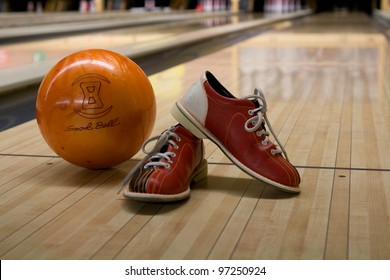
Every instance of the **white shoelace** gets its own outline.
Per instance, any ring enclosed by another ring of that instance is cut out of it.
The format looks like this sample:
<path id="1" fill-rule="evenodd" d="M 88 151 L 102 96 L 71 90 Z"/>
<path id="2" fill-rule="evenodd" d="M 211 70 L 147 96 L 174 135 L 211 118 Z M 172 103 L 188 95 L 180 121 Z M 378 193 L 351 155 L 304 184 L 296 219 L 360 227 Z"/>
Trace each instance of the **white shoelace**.
<path id="1" fill-rule="evenodd" d="M 160 136 L 156 136 L 149 139 L 143 144 L 142 149 L 142 150 L 145 154 L 152 155 L 148 160 L 152 160 L 146 164 L 145 163 L 144 169 L 146 169 L 150 167 L 155 167 L 162 166 L 166 168 L 170 168 L 170 164 L 168 163 L 172 163 L 172 162 L 171 158 L 176 156 L 176 153 L 172 152 L 166 152 L 162 153 L 160 152 L 156 152 L 155 148 L 150 151 L 146 151 L 146 145 L 151 142 L 157 140 L 159 140 L 158 141 L 155 147 L 159 146 L 160 148 L 158 149 L 157 150 L 161 150 L 161 149 L 165 144 L 169 144 L 173 146 L 174 149 L 178 149 L 178 145 L 172 140 L 173 136 L 176 140 L 176 141 L 180 141 L 181 140 L 179 136 L 175 133 L 171 131 L 167 130 Z M 166 159 L 167 163 L 162 162 L 163 159 Z M 157 159 L 157 161 L 151 161 L 155 159 Z M 160 143 L 161 143 L 161 147 L 160 147 Z"/>
<path id="2" fill-rule="evenodd" d="M 133 176 L 136 171 L 143 165 L 145 169 L 151 167 L 155 168 L 159 166 L 162 166 L 166 168 L 170 168 L 170 163 L 172 163 L 171 158 L 177 155 L 173 152 L 160 152 L 163 147 L 168 144 L 173 146 L 174 149 L 178 149 L 178 145 L 176 143 L 172 138 L 174 138 L 177 142 L 181 141 L 180 136 L 170 130 L 166 130 L 160 135 L 152 137 L 145 141 L 142 146 L 142 150 L 147 156 L 142 160 L 133 168 L 122 182 L 122 186 L 118 193 L 118 195 L 129 182 Z M 149 151 L 146 150 L 146 146 L 151 142 L 157 140 L 157 142 L 153 149 Z M 164 158 L 167 162 L 163 162 Z"/>
<path id="3" fill-rule="evenodd" d="M 282 153 L 285 157 L 288 162 L 289 160 L 287 154 L 283 146 L 278 139 L 271 126 L 266 113 L 267 109 L 267 105 L 264 94 L 261 90 L 256 88 L 253 95 L 243 97 L 243 99 L 255 99 L 259 103 L 259 107 L 248 111 L 249 115 L 254 116 L 248 120 L 245 124 L 245 130 L 248 132 L 255 132 L 256 130 L 256 135 L 260 137 L 260 136 L 265 135 L 265 137 L 261 144 L 267 145 L 269 141 L 269 132 L 264 129 L 259 130 L 264 122 L 266 123 L 271 133 L 275 139 L 280 148 L 281 149 L 272 149 L 271 151 L 272 155 L 274 155 Z"/>

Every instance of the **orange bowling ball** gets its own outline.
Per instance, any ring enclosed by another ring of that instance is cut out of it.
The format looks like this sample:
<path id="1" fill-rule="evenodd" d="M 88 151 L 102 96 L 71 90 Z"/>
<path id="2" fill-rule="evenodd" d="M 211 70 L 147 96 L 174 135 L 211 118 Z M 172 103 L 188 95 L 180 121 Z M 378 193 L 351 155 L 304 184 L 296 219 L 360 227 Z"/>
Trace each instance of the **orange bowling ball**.
<path id="1" fill-rule="evenodd" d="M 139 66 L 127 57 L 111 51 L 105 50 L 92 49 L 77 52 L 66 57 L 56 64 L 46 75 L 39 88 L 36 103 L 36 117 L 39 128 L 45 140 L 55 153 L 72 164 L 93 169 L 108 168 L 121 163 L 129 159 L 138 152 L 145 140 L 149 137 L 154 125 L 156 114 L 156 105 L 155 96 L 150 81 Z"/>

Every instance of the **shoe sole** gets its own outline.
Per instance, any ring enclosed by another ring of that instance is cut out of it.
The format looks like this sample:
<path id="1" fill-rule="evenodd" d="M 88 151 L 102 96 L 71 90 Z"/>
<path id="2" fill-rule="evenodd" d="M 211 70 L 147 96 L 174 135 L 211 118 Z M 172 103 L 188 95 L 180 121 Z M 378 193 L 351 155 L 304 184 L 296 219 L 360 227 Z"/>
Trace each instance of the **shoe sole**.
<path id="1" fill-rule="evenodd" d="M 216 144 L 231 161 L 238 167 L 243 171 L 252 177 L 256 179 L 260 180 L 277 188 L 283 191 L 291 193 L 300 193 L 300 187 L 293 187 L 287 186 L 271 180 L 255 172 L 244 165 L 230 153 L 222 143 L 208 130 L 201 124 L 179 103 L 181 101 L 177 101 L 171 110 L 172 116 L 182 125 L 192 133 L 199 138 L 205 139 L 209 139 Z"/>
<path id="2" fill-rule="evenodd" d="M 141 193 L 133 192 L 129 191 L 129 188 L 126 188 L 123 193 L 124 196 L 130 199 L 145 202 L 173 202 L 185 199 L 190 196 L 190 183 L 196 183 L 207 177 L 207 173 L 208 167 L 206 159 L 203 159 L 196 169 L 194 171 L 190 178 L 189 182 L 188 187 L 185 191 L 177 194 L 157 194 Z"/>

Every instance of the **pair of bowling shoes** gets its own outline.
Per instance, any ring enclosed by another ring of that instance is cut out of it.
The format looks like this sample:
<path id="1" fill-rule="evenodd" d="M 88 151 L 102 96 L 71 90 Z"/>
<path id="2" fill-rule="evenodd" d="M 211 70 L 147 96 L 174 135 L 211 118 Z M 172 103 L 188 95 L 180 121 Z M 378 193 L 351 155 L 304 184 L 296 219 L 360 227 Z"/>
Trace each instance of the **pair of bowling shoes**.
<path id="1" fill-rule="evenodd" d="M 300 177 L 295 167 L 289 162 L 286 152 L 274 133 L 266 115 L 267 105 L 264 95 L 260 90 L 255 89 L 253 94 L 239 99 L 232 95 L 210 72 L 206 71 L 173 106 L 171 113 L 179 123 L 165 131 L 160 135 L 152 138 L 145 142 L 142 148 L 147 156 L 132 169 L 123 182 L 125 197 L 136 200 L 144 201 L 165 202 L 181 200 L 190 196 L 190 184 L 201 180 L 207 176 L 207 162 L 204 156 L 204 150 L 203 139 L 209 139 L 217 145 L 232 162 L 242 170 L 254 178 L 267 183 L 283 191 L 294 193 L 300 192 Z M 157 142 L 150 151 L 146 151 L 146 145 L 155 140 Z M 269 137 L 269 131 L 273 135 L 278 145 L 273 144 Z"/>

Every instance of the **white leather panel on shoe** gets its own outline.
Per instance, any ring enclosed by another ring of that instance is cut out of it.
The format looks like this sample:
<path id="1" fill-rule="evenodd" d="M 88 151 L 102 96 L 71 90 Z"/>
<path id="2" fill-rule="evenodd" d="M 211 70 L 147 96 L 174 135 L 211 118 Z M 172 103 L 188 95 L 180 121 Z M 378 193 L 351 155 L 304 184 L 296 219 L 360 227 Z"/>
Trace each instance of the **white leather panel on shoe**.
<path id="1" fill-rule="evenodd" d="M 191 113 L 202 125 L 206 125 L 205 124 L 208 108 L 208 103 L 206 94 L 203 86 L 204 80 L 202 75 L 201 79 L 196 82 L 190 87 L 181 100 L 183 105 L 187 111 Z"/>

